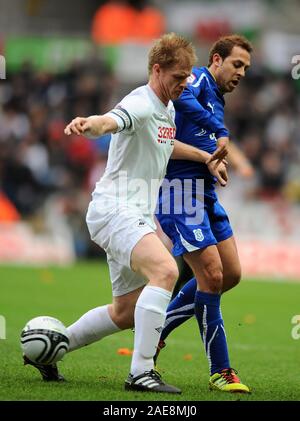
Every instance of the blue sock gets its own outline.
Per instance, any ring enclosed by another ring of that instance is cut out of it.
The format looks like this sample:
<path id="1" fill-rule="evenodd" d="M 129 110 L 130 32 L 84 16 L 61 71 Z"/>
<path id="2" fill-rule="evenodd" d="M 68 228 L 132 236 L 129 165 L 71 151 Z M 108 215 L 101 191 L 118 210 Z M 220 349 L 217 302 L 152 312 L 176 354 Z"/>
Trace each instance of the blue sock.
<path id="1" fill-rule="evenodd" d="M 187 282 L 177 295 L 170 303 L 167 309 L 167 314 L 165 323 L 160 339 L 165 340 L 168 335 L 176 328 L 183 323 L 189 319 L 194 315 L 194 300 L 195 294 L 197 287 L 197 283 L 195 278 L 193 278 Z"/>
<path id="2" fill-rule="evenodd" d="M 220 294 L 214 294 L 197 291 L 195 295 L 195 314 L 197 319 L 209 364 L 210 372 L 211 375 L 222 370 L 222 369 L 230 367 L 225 330 L 224 329 L 224 325 L 220 309 Z"/>

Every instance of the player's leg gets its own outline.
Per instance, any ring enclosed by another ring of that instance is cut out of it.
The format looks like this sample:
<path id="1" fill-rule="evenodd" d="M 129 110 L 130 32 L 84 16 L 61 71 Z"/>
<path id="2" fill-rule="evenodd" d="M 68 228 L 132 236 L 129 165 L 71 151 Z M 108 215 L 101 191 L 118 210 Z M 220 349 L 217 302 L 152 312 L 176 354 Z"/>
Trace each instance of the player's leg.
<path id="1" fill-rule="evenodd" d="M 119 296 L 114 296 L 112 304 L 98 307 L 91 310 L 86 313 L 70 326 L 67 328 L 69 339 L 69 348 L 68 352 L 70 352 L 95 342 L 105 337 L 125 329 L 133 327 L 134 323 L 134 312 L 136 301 L 144 286 L 141 286 L 134 290 Z M 57 364 L 46 365 L 33 363 L 24 356 L 24 364 L 32 365 L 39 370 L 44 381 L 61 381 L 65 379 L 58 371 Z M 113 292 L 115 283 L 120 287 L 120 283 L 116 283 L 116 277 L 113 283 Z M 141 283 L 137 276 L 136 284 Z M 112 266 L 112 262 L 110 262 L 110 270 Z M 136 276 L 133 273 L 132 278 Z"/>
<path id="2" fill-rule="evenodd" d="M 161 341 L 165 341 L 165 340 L 174 329 L 178 327 L 183 323 L 191 318 L 194 314 L 194 300 L 195 294 L 197 287 L 197 282 L 195 277 L 193 277 L 181 288 L 177 295 L 173 298 L 168 307 L 167 310 L 166 320 L 164 326 L 160 339 Z"/>
<path id="3" fill-rule="evenodd" d="M 248 387 L 242 384 L 230 364 L 226 336 L 220 305 L 223 277 L 223 269 L 221 259 L 216 246 L 210 246 L 204 249 L 185 254 L 184 257 L 192 269 L 196 276 L 198 288 L 195 295 L 195 312 L 208 361 L 210 370 L 210 387 L 221 391 L 232 392 L 249 392 Z"/>
<path id="4" fill-rule="evenodd" d="M 203 211 L 202 221 L 197 220 L 197 224 L 186 224 L 188 216 L 185 213 L 168 215 L 162 214 L 157 215 L 162 228 L 173 242 L 173 252 L 177 256 L 181 256 L 193 251 L 203 249 L 211 245 L 215 245 L 217 242 L 211 231 L 209 217 L 206 207 Z M 166 320 L 164 327 L 155 357 L 155 364 L 160 351 L 165 345 L 165 340 L 172 331 L 194 315 L 194 301 L 197 284 L 196 277 L 191 277 L 189 281 L 185 284 L 168 306 Z M 196 203 L 200 210 L 203 205 L 201 200 Z M 193 272 L 187 263 L 184 264 L 189 268 L 189 272 L 193 276 Z M 199 199 L 195 198 L 196 202 Z"/>
<path id="5" fill-rule="evenodd" d="M 224 271 L 226 271 L 226 278 L 231 275 L 236 281 L 239 274 L 240 269 L 234 242 L 229 239 L 233 236 L 232 231 L 228 217 L 224 209 L 218 201 L 216 193 L 213 190 L 205 192 L 205 198 L 206 210 L 209 221 L 209 230 L 203 232 L 204 240 L 209 233 L 216 239 L 216 245 L 212 245 L 200 250 L 188 253 L 183 256 L 193 271 L 197 280 L 197 291 L 195 295 L 195 312 L 210 367 L 210 387 L 216 389 L 223 391 L 232 391 L 249 392 L 248 387 L 242 384 L 236 375 L 236 372 L 231 368 L 229 358 L 225 330 L 220 307 L 221 294 L 225 288 L 223 283 L 224 275 Z M 222 250 L 223 261 L 219 252 L 219 248 Z M 231 271 L 229 267 L 230 263 L 234 265 Z M 218 248 L 218 243 L 222 243 Z"/>
<path id="6" fill-rule="evenodd" d="M 153 371 L 153 362 L 152 358 L 155 352 L 161 330 L 165 317 L 165 312 L 171 297 L 171 293 L 178 275 L 178 270 L 175 261 L 147 222 L 140 224 L 144 217 L 138 210 L 125 206 L 120 206 L 117 213 L 107 221 L 101 217 L 107 214 L 99 202 L 91 205 L 87 216 L 87 220 L 92 239 L 110 255 L 121 266 L 114 271 L 114 266 L 110 265 L 110 273 L 113 285 L 113 296 L 121 296 L 136 289 L 150 281 L 148 285 L 144 288 L 137 301 L 134 315 L 135 337 L 135 346 L 131 368 L 131 372 L 124 387 L 131 390 L 151 390 L 161 392 L 179 393 L 178 389 L 164 384 Z"/>
<path id="7" fill-rule="evenodd" d="M 159 347 L 162 348 L 165 346 L 165 340 L 173 330 L 189 319 L 194 315 L 194 298 L 197 287 L 197 283 L 195 278 L 191 276 L 192 272 L 188 265 L 186 263 L 185 266 L 184 273 L 180 272 L 179 280 L 176 285 L 181 281 L 182 285 L 170 303 L 168 307 L 166 320 L 160 340 Z M 218 243 L 217 245 L 223 268 L 223 276 L 222 293 L 226 292 L 237 285 L 241 278 L 241 267 L 234 237 L 232 235 L 231 237 Z M 187 280 L 186 272 L 189 276 Z"/>
<path id="8" fill-rule="evenodd" d="M 166 320 L 160 340 L 157 354 L 155 360 L 157 359 L 160 348 L 165 347 L 165 340 L 173 330 L 189 319 L 194 315 L 194 297 L 197 287 L 197 283 L 194 277 L 190 276 L 189 281 L 186 281 L 186 274 L 181 275 L 184 280 L 183 285 L 171 301 L 168 307 Z M 241 267 L 238 255 L 236 244 L 233 236 L 219 242 L 217 246 L 220 255 L 223 268 L 223 276 L 222 293 L 228 291 L 239 283 L 241 276 Z M 193 273 L 186 263 L 187 268 L 189 269 L 184 272 Z M 224 230 L 222 234 L 224 237 Z"/>
<path id="9" fill-rule="evenodd" d="M 197 287 L 197 282 L 195 278 L 192 278 L 183 286 L 175 297 L 171 301 L 168 306 L 166 315 L 166 319 L 164 325 L 157 348 L 154 358 L 154 363 L 156 367 L 157 361 L 161 350 L 166 346 L 166 340 L 170 333 L 175 329 L 188 320 L 194 316 L 194 300 L 195 294 Z"/>
<path id="10" fill-rule="evenodd" d="M 216 194 L 214 192 L 214 202 L 211 208 L 210 217 L 211 229 L 217 241 L 217 246 L 221 259 L 223 267 L 223 285 L 222 292 L 225 292 L 236 286 L 240 282 L 241 276 L 241 267 L 235 240 L 233 234 L 229 219 L 225 210 L 219 202 Z"/>
<path id="11" fill-rule="evenodd" d="M 187 281 L 186 273 L 180 275 L 177 284 L 182 276 L 183 285 L 171 301 L 168 307 L 166 320 L 160 340 L 159 347 L 162 348 L 165 346 L 165 340 L 173 330 L 189 319 L 194 315 L 194 298 L 197 287 L 197 283 L 195 278 L 190 275 Z M 223 276 L 222 293 L 228 291 L 239 283 L 241 276 L 241 268 L 236 245 L 233 235 L 231 237 L 218 243 L 217 245 L 223 268 Z M 185 263 L 186 271 L 189 276 L 192 272 L 188 265 Z"/>
<path id="12" fill-rule="evenodd" d="M 106 305 L 90 310 L 68 328 L 70 340 L 70 351 L 77 349 L 92 343 L 121 330 L 133 327 L 134 321 L 134 310 L 136 302 L 146 282 L 146 281 L 136 274 L 124 264 L 116 260 L 111 254 L 107 254 L 107 261 L 109 268 L 110 278 L 112 285 L 112 289 L 113 299 L 112 304 Z"/>
<path id="13" fill-rule="evenodd" d="M 175 261 L 168 251 L 159 239 L 156 234 L 151 233 L 144 236 L 136 245 L 132 250 L 131 259 L 131 265 L 132 269 L 146 278 L 148 282 L 137 300 L 134 317 L 135 334 L 134 343 L 134 349 L 131 366 L 131 372 L 125 384 L 125 388 L 129 390 L 151 390 L 159 392 L 180 393 L 180 390 L 163 382 L 158 373 L 154 371 L 154 366 L 153 359 L 165 319 L 167 307 L 171 298 L 172 291 L 178 276 L 178 269 Z"/>
<path id="14" fill-rule="evenodd" d="M 189 267 L 186 263 L 181 255 L 175 257 L 176 262 L 179 270 L 179 276 L 173 290 L 172 296 L 172 300 L 175 298 L 183 286 L 193 277 L 193 273 Z M 158 237 L 163 243 L 170 253 L 172 253 L 172 249 L 173 245 L 171 240 L 163 230 L 158 219 L 155 217 L 155 222 L 157 227 L 156 232 Z"/>
<path id="15" fill-rule="evenodd" d="M 238 285 L 241 279 L 241 266 L 239 258 L 235 240 L 233 236 L 229 238 L 219 242 L 217 246 L 222 263 L 223 267 L 223 286 L 222 291 L 223 293 Z"/>
<path id="16" fill-rule="evenodd" d="M 193 272 L 185 261 L 182 256 L 179 256 L 175 258 L 179 271 L 179 277 L 174 288 L 172 296 L 172 300 L 176 297 L 181 289 L 186 285 L 188 281 L 194 277 Z"/>
<path id="17" fill-rule="evenodd" d="M 141 239 L 132 251 L 131 261 L 132 268 L 143 275 L 148 280 L 148 284 L 144 289 L 139 298 L 136 305 L 135 320 L 135 329 L 136 335 L 135 352 L 133 356 L 131 372 L 136 375 L 144 367 L 153 368 L 153 358 L 163 325 L 165 320 L 166 310 L 171 298 L 172 291 L 178 276 L 178 269 L 175 261 L 168 251 L 155 234 L 148 234 Z M 147 334 L 148 338 L 143 342 L 140 336 L 143 337 L 144 333 L 143 329 L 138 327 L 148 322 L 152 323 L 150 324 Z"/>
<path id="18" fill-rule="evenodd" d="M 116 249 L 116 255 L 122 255 L 125 264 L 115 260 L 111 254 L 106 255 L 108 262 L 112 284 L 113 296 L 113 303 L 92 309 L 85 314 L 68 328 L 69 340 L 70 341 L 69 352 L 94 342 L 104 337 L 119 331 L 133 326 L 133 316 L 136 301 L 140 293 L 146 282 L 134 273 L 129 267 L 129 259 L 123 239 L 129 244 L 129 254 L 132 248 L 130 241 L 132 237 L 134 242 L 135 240 L 133 235 L 126 236 L 123 232 L 132 221 L 126 219 L 126 214 L 120 219 L 122 223 L 117 226 L 117 220 L 106 221 L 103 223 L 98 212 L 92 212 L 94 207 L 91 207 L 92 211 L 88 214 L 93 223 L 93 230 L 99 235 L 94 235 L 92 230 L 91 234 L 96 243 L 103 248 L 109 244 L 113 232 L 114 238 L 113 250 L 119 245 L 121 250 Z M 33 365 L 40 371 L 44 380 L 61 380 L 57 368 L 56 364 L 49 366 L 34 365 L 30 362 L 24 360 L 24 363 Z M 147 232 L 146 226 L 142 232 Z M 121 254 L 125 248 L 125 254 Z M 117 214 L 117 219 L 121 215 Z"/>
<path id="19" fill-rule="evenodd" d="M 70 326 L 68 328 L 69 339 L 70 341 L 69 352 L 98 341 L 103 338 L 124 329 L 132 328 L 134 324 L 134 310 L 136 302 L 143 288 L 141 287 L 137 289 L 121 296 L 113 297 L 113 303 L 92 309 L 86 313 Z"/>
<path id="20" fill-rule="evenodd" d="M 197 319 L 207 355 L 209 361 L 211 374 L 213 374 L 221 369 L 226 368 L 230 366 L 226 342 L 225 333 L 223 329 L 223 321 L 220 312 L 220 295 L 222 288 L 223 270 L 221 260 L 216 246 L 213 245 L 201 250 L 197 250 L 193 252 L 184 254 L 185 259 L 192 269 L 197 280 L 197 290 L 195 296 L 195 314 Z M 218 335 L 214 334 L 218 331 Z"/>
<path id="21" fill-rule="evenodd" d="M 113 300 L 113 304 L 95 308 L 89 311 L 82 316 L 75 322 L 67 328 L 69 339 L 69 348 L 68 353 L 99 340 L 122 329 L 133 326 L 133 319 L 134 307 L 137 297 L 141 291 L 141 290 L 131 292 L 125 296 L 121 304 L 118 299 Z M 28 358 L 24 356 L 24 365 L 31 365 L 38 369 L 44 381 L 63 381 L 64 377 L 60 374 L 56 363 L 49 365 L 39 364 L 31 362 Z M 126 307 L 128 314 L 124 317 L 124 311 Z M 116 322 L 121 321 L 119 326 Z M 123 316 L 125 320 L 121 320 Z"/>

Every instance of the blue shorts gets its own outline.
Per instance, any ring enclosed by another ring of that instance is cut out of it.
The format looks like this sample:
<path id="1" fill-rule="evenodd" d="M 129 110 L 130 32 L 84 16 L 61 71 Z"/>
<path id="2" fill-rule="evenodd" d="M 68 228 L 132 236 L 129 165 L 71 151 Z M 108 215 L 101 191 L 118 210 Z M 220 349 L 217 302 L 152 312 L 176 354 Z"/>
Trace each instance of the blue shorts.
<path id="1" fill-rule="evenodd" d="M 160 192 L 158 205 L 156 211 L 156 216 L 163 230 L 171 240 L 173 244 L 173 255 L 177 256 L 216 244 L 231 237 L 233 233 L 228 217 L 224 209 L 219 202 L 217 195 L 214 190 L 204 190 L 204 202 L 203 195 L 198 197 L 192 193 L 192 199 L 193 207 L 197 206 L 198 209 L 201 209 L 201 217 L 199 221 L 195 218 L 193 224 L 193 217 L 191 220 L 191 213 L 184 207 L 178 211 L 174 211 L 174 192 L 169 192 L 169 197 L 163 196 Z M 168 200 L 171 204 L 171 208 L 169 212 L 163 211 L 162 206 Z"/>

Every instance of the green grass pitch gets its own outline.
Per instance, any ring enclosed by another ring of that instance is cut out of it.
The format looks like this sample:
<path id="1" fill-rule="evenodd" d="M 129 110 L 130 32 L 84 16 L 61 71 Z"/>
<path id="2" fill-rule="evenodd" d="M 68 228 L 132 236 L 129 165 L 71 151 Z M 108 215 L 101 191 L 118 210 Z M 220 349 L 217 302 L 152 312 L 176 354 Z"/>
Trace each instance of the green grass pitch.
<path id="1" fill-rule="evenodd" d="M 118 348 L 133 348 L 133 333 L 129 330 L 110 336 L 95 344 L 66 355 L 59 368 L 68 380 L 65 384 L 48 384 L 42 382 L 37 371 L 31 367 L 22 365 L 19 337 L 21 329 L 29 319 L 41 315 L 50 315 L 58 318 L 67 326 L 91 308 L 110 302 L 111 292 L 107 266 L 103 261 L 97 263 L 80 263 L 68 268 L 44 268 L 0 267 L 0 314 L 6 318 L 6 339 L 0 340 L 0 358 L 1 364 L 0 401 L 39 400 L 123 401 L 130 400 L 177 400 L 189 401 L 242 400 L 268 401 L 279 400 L 300 400 L 300 340 L 291 339 L 292 317 L 300 312 L 300 283 L 252 281 L 243 281 L 240 286 L 224 295 L 222 309 L 227 335 L 232 366 L 237 369 L 242 380 L 253 389 L 251 395 L 229 394 L 208 391 L 208 367 L 195 319 L 191 320 L 176 330 L 168 339 L 166 349 L 162 351 L 159 361 L 159 366 L 165 380 L 183 389 L 182 395 L 177 396 L 161 394 L 124 392 L 123 385 L 130 369 L 130 356 L 118 355 Z"/>

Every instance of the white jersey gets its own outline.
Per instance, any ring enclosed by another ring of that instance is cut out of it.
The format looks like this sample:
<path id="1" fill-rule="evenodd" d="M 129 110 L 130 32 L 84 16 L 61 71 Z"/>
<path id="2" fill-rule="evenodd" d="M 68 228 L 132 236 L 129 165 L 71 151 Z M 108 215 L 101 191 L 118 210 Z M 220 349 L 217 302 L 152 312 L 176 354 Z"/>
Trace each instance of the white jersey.
<path id="1" fill-rule="evenodd" d="M 159 188 L 164 178 L 168 162 L 173 149 L 176 129 L 174 121 L 175 111 L 171 100 L 166 108 L 148 84 L 134 90 L 128 95 L 112 110 L 107 114 L 117 122 L 119 128 L 117 133 L 112 136 L 105 173 L 97 184 L 93 193 L 93 201 L 101 202 L 106 207 L 108 212 L 113 211 L 119 207 L 128 206 L 131 210 L 137 208 L 148 224 L 155 229 L 153 217 L 158 196 Z"/>

